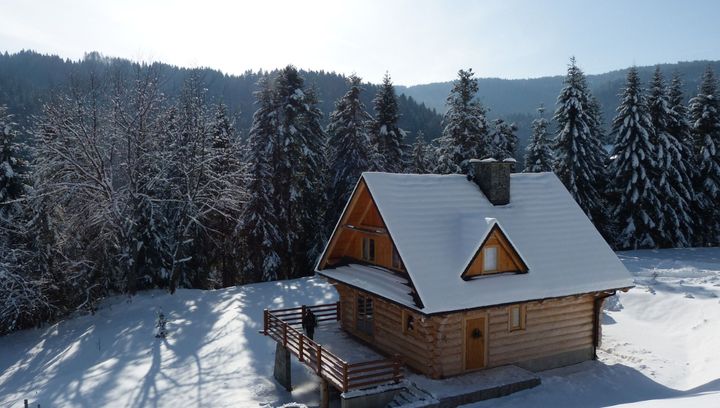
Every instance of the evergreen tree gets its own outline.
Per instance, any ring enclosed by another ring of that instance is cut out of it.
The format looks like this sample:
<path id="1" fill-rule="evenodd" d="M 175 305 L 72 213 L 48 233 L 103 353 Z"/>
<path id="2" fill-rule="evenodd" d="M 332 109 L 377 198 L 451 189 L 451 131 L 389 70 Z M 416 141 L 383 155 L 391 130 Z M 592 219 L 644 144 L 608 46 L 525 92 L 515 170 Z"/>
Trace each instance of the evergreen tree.
<path id="1" fill-rule="evenodd" d="M 423 133 L 419 131 L 415 142 L 412 146 L 411 156 L 407 170 L 408 173 L 421 174 L 426 174 L 431 172 L 431 164 L 428 158 L 428 152 L 429 148 L 425 142 Z"/>
<path id="2" fill-rule="evenodd" d="M 249 281 L 268 281 L 277 279 L 281 263 L 279 252 L 284 246 L 279 227 L 275 205 L 275 194 L 273 184 L 274 158 L 278 156 L 280 148 L 276 134 L 277 119 L 273 96 L 268 79 L 264 77 L 259 83 L 260 90 L 256 94 L 258 108 L 255 112 L 252 126 L 249 132 L 245 161 L 248 168 L 247 188 L 248 198 L 242 217 L 241 227 L 245 256 L 242 275 Z"/>
<path id="3" fill-rule="evenodd" d="M 513 123 L 509 124 L 502 119 L 497 119 L 493 121 L 494 129 L 491 138 L 490 154 L 495 158 L 499 160 L 510 158 L 515 158 L 516 151 L 518 140 L 516 133 L 518 127 Z"/>
<path id="4" fill-rule="evenodd" d="M 525 165 L 523 172 L 545 172 L 552 171 L 552 152 L 549 139 L 547 133 L 548 122 L 544 115 L 545 109 L 542 104 L 538 109 L 538 118 L 534 119 L 532 123 L 532 136 L 530 142 L 526 148 Z"/>
<path id="5" fill-rule="evenodd" d="M 403 143 L 406 133 L 398 127 L 398 121 L 400 117 L 397 98 L 395 92 L 390 76 L 386 73 L 376 96 L 373 100 L 373 104 L 375 113 L 375 118 L 372 122 L 370 133 L 370 138 L 373 146 L 377 154 L 378 163 L 374 163 L 374 170 L 398 173 L 403 171 Z"/>
<path id="6" fill-rule="evenodd" d="M 659 245 L 669 247 L 685 247 L 691 245 L 693 234 L 693 214 L 692 209 L 693 197 L 692 180 L 690 168 L 692 161 L 691 153 L 677 136 L 685 137 L 681 134 L 673 134 L 682 118 L 677 118 L 676 114 L 672 108 L 668 92 L 660 69 L 657 67 L 651 80 L 648 101 L 649 112 L 655 132 L 653 143 L 656 149 L 657 165 L 659 173 L 653 182 L 658 192 L 658 198 L 661 205 L 661 222 L 659 230 L 663 238 Z"/>
<path id="7" fill-rule="evenodd" d="M 553 143 L 554 160 L 553 170 L 589 218 L 603 232 L 608 234 L 603 224 L 607 218 L 601 190 L 601 184 L 604 177 L 604 159 L 606 155 L 602 149 L 593 128 L 596 118 L 593 110 L 590 106 L 590 98 L 584 74 L 572 58 L 564 81 L 565 85 L 558 98 L 554 119 L 558 124 L 558 132 Z"/>
<path id="8" fill-rule="evenodd" d="M 720 104 L 718 100 L 717 81 L 712 67 L 708 66 L 703 76 L 697 95 L 690 100 L 689 109 L 691 128 L 698 165 L 698 172 L 696 176 L 695 189 L 701 212 L 699 223 L 705 229 L 704 244 L 717 245 L 720 241 L 720 208 L 717 204 L 720 200 Z"/>
<path id="9" fill-rule="evenodd" d="M 0 221 L 5 222 L 9 222 L 8 218 L 12 217 L 19 214 L 21 210 L 21 205 L 17 200 L 21 198 L 26 192 L 27 176 L 27 164 L 21 154 L 21 145 L 16 141 L 17 135 L 16 124 L 14 123 L 12 115 L 9 114 L 5 106 L 0 105 Z"/>
<path id="10" fill-rule="evenodd" d="M 436 173 L 444 174 L 457 173 L 467 173 L 469 169 L 469 160 L 475 158 L 487 158 L 490 153 L 489 149 L 491 144 L 485 108 L 475 99 L 478 89 L 478 84 L 471 69 L 458 71 L 459 78 L 454 84 L 450 94 L 447 99 L 448 109 L 443 120 L 444 125 L 443 132 L 438 141 Z"/>
<path id="11" fill-rule="evenodd" d="M 368 133 L 367 126 L 371 119 L 360 99 L 361 90 L 360 79 L 356 76 L 350 76 L 350 88 L 341 99 L 337 101 L 335 111 L 331 114 L 327 132 L 329 136 L 328 151 L 329 173 L 329 183 L 327 196 L 330 206 L 327 219 L 329 229 L 336 223 L 354 187 L 363 171 L 367 171 L 371 165 L 371 146 Z"/>
<path id="12" fill-rule="evenodd" d="M 655 180 L 660 171 L 654 144 L 655 133 L 645 97 L 642 92 L 637 71 L 633 66 L 628 72 L 626 85 L 617 114 L 613 121 L 613 133 L 616 137 L 610 171 L 613 177 L 613 188 L 618 196 L 618 202 L 613 212 L 621 230 L 617 243 L 621 249 L 655 248 L 664 240 L 660 229 L 662 225 L 661 204 Z"/>
<path id="13" fill-rule="evenodd" d="M 317 99 L 313 92 L 305 90 L 303 78 L 295 67 L 288 66 L 279 72 L 275 80 L 274 93 L 274 101 L 277 111 L 277 124 L 276 131 L 280 148 L 273 160 L 274 169 L 275 209 L 278 213 L 279 229 L 284 236 L 286 247 L 279 252 L 282 263 L 281 271 L 283 279 L 305 275 L 312 271 L 314 237 L 318 234 L 322 217 L 318 205 L 312 205 L 317 199 L 323 179 L 323 150 L 325 142 L 325 135 L 320 124 L 321 114 L 316 105 Z"/>

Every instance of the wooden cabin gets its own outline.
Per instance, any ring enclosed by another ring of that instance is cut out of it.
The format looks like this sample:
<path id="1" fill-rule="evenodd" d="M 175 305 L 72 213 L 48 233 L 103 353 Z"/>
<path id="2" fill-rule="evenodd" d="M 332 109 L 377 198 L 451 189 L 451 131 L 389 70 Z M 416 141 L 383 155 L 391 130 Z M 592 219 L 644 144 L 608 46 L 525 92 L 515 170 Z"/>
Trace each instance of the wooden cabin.
<path id="1" fill-rule="evenodd" d="M 386 355 L 399 354 L 409 367 L 436 379 L 476 370 L 510 364 L 534 370 L 547 369 L 593 359 L 601 337 L 600 318 L 603 300 L 617 291 L 630 289 L 633 279 L 554 173 L 509 174 L 514 163 L 491 160 L 473 161 L 474 175 L 431 175 L 364 173 L 358 182 L 315 270 L 334 284 L 340 299 L 342 328 Z"/>

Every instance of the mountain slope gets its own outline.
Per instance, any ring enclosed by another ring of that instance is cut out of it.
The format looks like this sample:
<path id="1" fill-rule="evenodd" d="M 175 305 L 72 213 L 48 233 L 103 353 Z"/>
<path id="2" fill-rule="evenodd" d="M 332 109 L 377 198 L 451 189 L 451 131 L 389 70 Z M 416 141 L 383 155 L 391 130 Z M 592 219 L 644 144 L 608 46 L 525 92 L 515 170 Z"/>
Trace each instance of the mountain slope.
<path id="1" fill-rule="evenodd" d="M 518 79 L 510 80 L 495 78 L 479 78 L 479 98 L 491 111 L 491 115 L 498 116 L 523 113 L 533 113 L 541 102 L 547 107 L 554 107 L 558 93 L 562 87 L 564 75 L 529 79 Z M 600 74 L 587 76 L 590 87 L 600 102 L 607 116 L 613 114 L 618 104 L 618 94 L 624 83 L 627 69 L 623 69 Z M 445 100 L 452 86 L 452 81 L 405 87 L 399 87 L 398 90 L 431 108 L 443 113 L 445 109 Z M 686 95 L 696 92 L 702 72 L 709 63 L 716 71 L 720 71 L 720 61 L 695 61 L 660 65 L 668 80 L 674 71 L 678 71 L 684 79 Z M 655 66 L 638 67 L 641 80 L 645 85 L 651 76 Z"/>
<path id="2" fill-rule="evenodd" d="M 67 87 L 70 80 L 87 76 L 90 71 L 98 73 L 100 78 L 111 82 L 113 75 L 123 74 L 132 77 L 140 65 L 125 59 L 104 57 L 97 53 L 89 53 L 83 60 L 75 61 L 29 51 L 23 51 L 15 54 L 0 54 L 0 105 L 6 104 L 21 125 L 28 126 L 32 124 L 32 116 L 41 113 L 42 104 L 63 88 Z M 263 72 L 248 71 L 240 75 L 227 75 L 217 70 L 199 67 L 200 75 L 207 89 L 207 97 L 214 102 L 223 101 L 237 117 L 237 127 L 245 132 L 250 126 L 255 109 L 253 93 L 257 90 L 256 84 Z M 399 95 L 400 127 L 409 132 L 408 143 L 412 143 L 418 131 L 422 131 L 427 135 L 439 135 L 441 128 L 441 116 L 434 111 L 414 101 L 412 97 Z M 316 88 L 325 122 L 334 108 L 335 103 L 348 89 L 347 77 L 333 72 L 317 71 L 301 71 L 307 85 Z M 161 88 L 167 96 L 172 97 L 178 95 L 185 79 L 192 70 L 155 62 L 152 66 L 160 72 Z M 361 98 L 367 109 L 372 112 L 372 100 L 379 88 L 376 84 L 364 83 Z"/>

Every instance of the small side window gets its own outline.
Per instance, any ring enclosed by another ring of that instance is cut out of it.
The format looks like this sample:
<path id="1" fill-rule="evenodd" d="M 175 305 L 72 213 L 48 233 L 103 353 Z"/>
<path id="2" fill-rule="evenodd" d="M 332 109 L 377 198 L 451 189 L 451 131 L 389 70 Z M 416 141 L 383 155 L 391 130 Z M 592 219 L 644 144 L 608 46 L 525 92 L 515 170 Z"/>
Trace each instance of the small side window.
<path id="1" fill-rule="evenodd" d="M 525 329 L 525 319 L 526 321 L 525 307 L 522 305 L 514 305 L 508 307 L 508 330 L 512 331 Z"/>
<path id="2" fill-rule="evenodd" d="M 402 315 L 403 321 L 403 333 L 406 334 L 410 334 L 415 332 L 415 325 L 416 323 L 415 316 L 408 312 L 404 311 L 403 311 Z"/>
<path id="3" fill-rule="evenodd" d="M 375 240 L 367 237 L 363 237 L 362 244 L 362 259 L 366 261 L 373 262 L 375 261 Z"/>
<path id="4" fill-rule="evenodd" d="M 497 259 L 497 247 L 493 246 L 489 246 L 483 249 L 483 272 L 490 272 L 498 270 Z"/>

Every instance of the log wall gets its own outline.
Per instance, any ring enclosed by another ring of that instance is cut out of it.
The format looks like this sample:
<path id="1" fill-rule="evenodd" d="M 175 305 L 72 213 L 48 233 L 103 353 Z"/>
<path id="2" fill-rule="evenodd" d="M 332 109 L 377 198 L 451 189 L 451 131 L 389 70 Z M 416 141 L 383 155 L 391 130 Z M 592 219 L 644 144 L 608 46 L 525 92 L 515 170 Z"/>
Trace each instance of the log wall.
<path id="1" fill-rule="evenodd" d="M 446 377 L 465 373 L 465 320 L 485 316 L 487 320 L 486 368 L 510 364 L 519 364 L 537 359 L 580 350 L 587 350 L 593 348 L 594 296 L 584 295 L 524 303 L 526 314 L 525 329 L 511 331 L 508 323 L 509 315 L 507 306 L 495 307 L 435 316 L 424 316 L 374 296 L 374 332 L 372 338 L 358 331 L 355 325 L 355 308 L 359 291 L 341 284 L 337 284 L 341 307 L 341 324 L 345 330 L 368 343 L 387 355 L 398 354 L 409 367 L 434 378 Z M 412 332 L 403 333 L 403 316 L 409 313 L 414 316 L 415 328 Z"/>

